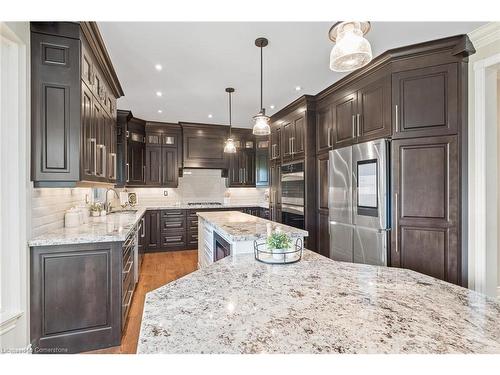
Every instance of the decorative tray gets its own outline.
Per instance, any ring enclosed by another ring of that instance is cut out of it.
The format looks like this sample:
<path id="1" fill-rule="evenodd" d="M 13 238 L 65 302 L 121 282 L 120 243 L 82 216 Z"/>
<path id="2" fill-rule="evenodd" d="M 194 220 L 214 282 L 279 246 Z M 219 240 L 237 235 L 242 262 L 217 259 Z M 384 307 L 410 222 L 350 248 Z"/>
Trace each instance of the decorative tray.
<path id="1" fill-rule="evenodd" d="M 303 242 L 301 238 L 298 238 L 292 246 L 288 249 L 280 250 L 282 249 L 269 249 L 265 241 L 263 242 L 254 241 L 254 251 L 255 259 L 261 262 L 269 264 L 288 264 L 295 263 L 301 260 L 303 251 Z"/>

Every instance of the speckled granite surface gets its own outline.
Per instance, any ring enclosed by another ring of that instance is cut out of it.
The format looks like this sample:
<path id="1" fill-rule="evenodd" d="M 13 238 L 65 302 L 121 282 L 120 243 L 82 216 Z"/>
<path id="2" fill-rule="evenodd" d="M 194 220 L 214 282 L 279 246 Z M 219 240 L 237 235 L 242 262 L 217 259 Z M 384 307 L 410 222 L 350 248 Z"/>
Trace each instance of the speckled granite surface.
<path id="1" fill-rule="evenodd" d="M 32 247 L 37 246 L 43 246 L 88 243 L 124 241 L 127 235 L 134 226 L 139 221 L 146 210 L 177 209 L 186 209 L 229 208 L 257 207 L 266 207 L 265 203 L 260 204 L 224 204 L 220 206 L 203 205 L 189 206 L 186 204 L 170 205 L 140 206 L 134 207 L 138 212 L 126 212 L 128 211 L 114 213 L 105 217 L 90 218 L 89 223 L 73 228 L 61 228 L 57 230 L 49 232 L 28 241 L 28 246 Z"/>
<path id="2" fill-rule="evenodd" d="M 211 212 L 199 212 L 198 216 L 210 223 L 218 233 L 222 233 L 224 236 L 233 241 L 248 241 L 267 237 L 267 223 L 271 223 L 273 231 L 277 227 L 279 227 L 290 236 L 295 238 L 308 236 L 308 232 L 304 230 L 299 229 L 278 223 L 246 214 L 236 211 L 215 211 Z"/>
<path id="3" fill-rule="evenodd" d="M 257 262 L 248 254 L 229 257 L 148 293 L 145 305 L 137 353 L 500 353 L 500 305 L 475 292 L 408 270 L 338 262 L 323 257 L 306 250 L 303 261 L 290 265 L 268 265 Z"/>

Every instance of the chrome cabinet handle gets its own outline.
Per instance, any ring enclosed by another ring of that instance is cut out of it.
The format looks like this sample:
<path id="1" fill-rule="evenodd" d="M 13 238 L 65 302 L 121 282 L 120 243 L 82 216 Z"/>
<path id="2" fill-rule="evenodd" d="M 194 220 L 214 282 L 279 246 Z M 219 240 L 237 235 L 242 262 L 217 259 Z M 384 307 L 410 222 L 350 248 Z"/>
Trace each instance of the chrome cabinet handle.
<path id="1" fill-rule="evenodd" d="M 93 175 L 96 176 L 97 174 L 97 146 L 96 139 L 94 138 L 92 138 L 91 141 L 92 142 L 94 146 L 93 147 Z"/>
<path id="2" fill-rule="evenodd" d="M 114 170 L 113 174 L 114 172 L 113 178 L 116 179 L 117 175 L 117 157 L 116 153 L 113 153 L 114 166 Z"/>
<path id="3" fill-rule="evenodd" d="M 102 175 L 105 177 L 107 174 L 107 165 L 106 160 L 107 162 L 106 153 L 106 146 L 104 145 L 102 145 L 101 152 L 101 157 L 102 171 Z"/>
<path id="4" fill-rule="evenodd" d="M 142 225 L 141 238 L 144 238 L 145 236 L 145 219 L 144 217 L 140 220 L 142 221 Z"/>
<path id="5" fill-rule="evenodd" d="M 130 174 L 129 167 L 129 163 L 126 163 L 126 182 L 129 182 L 129 172 Z"/>
<path id="6" fill-rule="evenodd" d="M 352 136 L 354 139 L 356 132 L 355 134 L 356 122 L 356 115 L 353 114 L 352 117 Z"/>
<path id="7" fill-rule="evenodd" d="M 395 105 L 395 124 L 396 132 L 399 132 L 399 118 L 398 118 L 399 116 L 398 105 Z"/>
<path id="8" fill-rule="evenodd" d="M 360 134 L 360 115 L 358 112 L 357 117 L 357 135 L 359 138 Z"/>
<path id="9" fill-rule="evenodd" d="M 399 220 L 398 197 L 398 193 L 396 193 L 394 194 L 395 204 L 395 213 L 394 226 L 395 234 L 394 232 L 395 238 L 395 252 L 398 253 L 399 253 L 399 238 L 398 234 L 399 228 L 398 229 L 399 222 L 398 218 Z"/>
<path id="10" fill-rule="evenodd" d="M 327 143 L 328 147 L 332 147 L 331 140 L 331 129 L 330 126 L 327 130 Z"/>

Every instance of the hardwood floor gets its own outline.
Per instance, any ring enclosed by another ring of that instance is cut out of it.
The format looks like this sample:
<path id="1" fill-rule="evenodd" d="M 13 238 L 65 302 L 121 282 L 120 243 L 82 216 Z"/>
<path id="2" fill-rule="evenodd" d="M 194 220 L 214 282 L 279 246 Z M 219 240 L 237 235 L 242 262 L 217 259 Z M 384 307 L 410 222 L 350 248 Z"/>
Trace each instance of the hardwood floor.
<path id="1" fill-rule="evenodd" d="M 197 250 L 154 253 L 145 254 L 138 281 L 134 294 L 128 318 L 120 346 L 88 352 L 88 354 L 131 354 L 136 353 L 138 340 L 140 329 L 145 298 L 146 293 L 194 271 L 197 269 Z"/>

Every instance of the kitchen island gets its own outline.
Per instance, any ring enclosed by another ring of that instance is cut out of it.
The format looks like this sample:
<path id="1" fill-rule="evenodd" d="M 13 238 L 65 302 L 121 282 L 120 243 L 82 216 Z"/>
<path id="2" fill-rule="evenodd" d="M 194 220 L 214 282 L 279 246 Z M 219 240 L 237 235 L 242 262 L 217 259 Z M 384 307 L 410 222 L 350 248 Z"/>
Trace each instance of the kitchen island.
<path id="1" fill-rule="evenodd" d="M 198 269 L 209 265 L 221 258 L 233 254 L 254 253 L 254 240 L 265 240 L 270 230 L 272 232 L 278 229 L 289 236 L 295 244 L 298 239 L 300 244 L 304 244 L 304 238 L 308 236 L 308 232 L 304 230 L 271 221 L 236 211 L 220 211 L 204 212 L 202 211 L 197 213 L 199 218 L 198 225 Z"/>
<path id="2" fill-rule="evenodd" d="M 234 254 L 149 293 L 146 299 L 137 353 L 500 353 L 500 304 L 473 291 L 408 270 L 403 269 L 337 262 L 306 250 L 301 261 L 291 265 L 269 265 L 256 261 L 253 254 Z"/>

